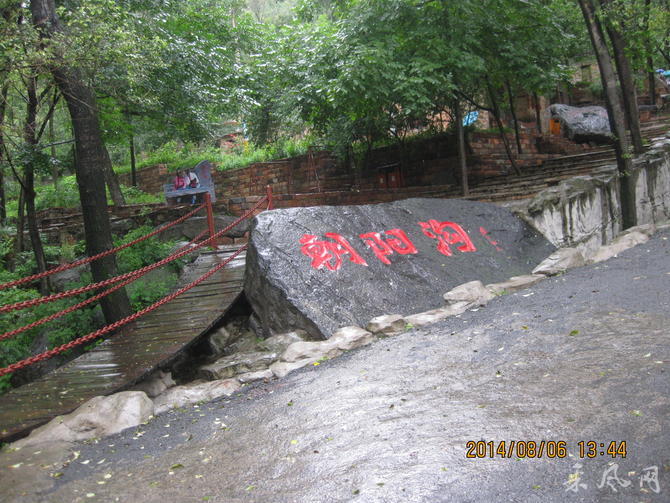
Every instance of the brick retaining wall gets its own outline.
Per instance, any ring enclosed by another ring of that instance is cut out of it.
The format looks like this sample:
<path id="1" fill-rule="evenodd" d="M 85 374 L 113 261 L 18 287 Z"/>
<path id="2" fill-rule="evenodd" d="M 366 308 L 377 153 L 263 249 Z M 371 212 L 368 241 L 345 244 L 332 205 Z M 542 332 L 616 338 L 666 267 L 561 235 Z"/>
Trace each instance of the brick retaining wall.
<path id="1" fill-rule="evenodd" d="M 264 194 L 267 185 L 272 186 L 274 194 L 280 195 L 277 206 L 305 206 L 325 204 L 353 204 L 379 202 L 398 199 L 395 194 L 431 193 L 436 185 L 443 187 L 454 187 L 459 184 L 456 154 L 452 137 L 445 135 L 410 143 L 404 151 L 395 145 L 374 150 L 367 163 L 368 167 L 357 175 L 353 168 L 338 160 L 328 151 L 318 151 L 296 157 L 269 162 L 255 163 L 243 168 L 213 172 L 218 205 L 236 214 L 258 196 Z M 468 170 L 471 183 L 490 177 L 508 174 L 511 169 L 501 137 L 496 133 L 475 132 L 469 136 Z M 562 138 L 521 133 L 522 155 L 517 155 L 515 161 L 520 168 L 537 165 L 546 159 L 563 154 L 584 152 L 592 147 L 585 145 L 579 145 Z M 141 169 L 137 174 L 139 188 L 147 192 L 161 194 L 164 184 L 173 178 L 166 164 Z M 379 186 L 379 166 L 388 166 L 401 172 L 403 189 L 386 189 Z M 130 184 L 130 173 L 119 176 L 123 184 Z M 512 150 L 516 150 L 514 134 L 507 134 Z"/>

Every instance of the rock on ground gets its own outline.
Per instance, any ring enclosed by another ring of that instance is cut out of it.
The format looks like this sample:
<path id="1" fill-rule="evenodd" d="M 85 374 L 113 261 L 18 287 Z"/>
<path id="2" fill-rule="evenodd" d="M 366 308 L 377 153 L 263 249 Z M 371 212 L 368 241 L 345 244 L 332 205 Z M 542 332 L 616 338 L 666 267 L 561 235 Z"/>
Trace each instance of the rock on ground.
<path id="1" fill-rule="evenodd" d="M 591 261 L 595 263 L 603 261 L 615 256 L 622 252 L 639 244 L 646 243 L 649 239 L 649 235 L 639 231 L 632 231 L 620 235 L 616 238 L 608 245 L 603 246 L 591 257 Z"/>
<path id="2" fill-rule="evenodd" d="M 329 338 L 339 327 L 350 325 L 365 326 L 370 319 L 391 312 L 417 313 L 440 307 L 443 302 L 439 294 L 469 281 L 478 280 L 487 283 L 505 280 L 511 276 L 526 274 L 555 249 L 545 238 L 509 211 L 496 205 L 455 199 L 416 199 L 374 205 L 329 207 L 292 208 L 262 212 L 253 221 L 244 287 L 248 299 L 261 324 L 266 336 L 302 328 L 314 339 Z"/>
<path id="3" fill-rule="evenodd" d="M 13 447 L 18 448 L 52 442 L 71 442 L 107 436 L 138 425 L 148 420 L 154 414 L 154 404 L 143 391 L 126 391 L 107 396 L 99 396 L 91 399 L 69 414 L 64 416 L 58 416 L 48 423 L 34 430 L 29 436 L 14 443 Z"/>
<path id="4" fill-rule="evenodd" d="M 530 275 L 516 276 L 511 278 L 507 281 L 486 285 L 488 290 L 497 295 L 505 293 L 512 293 L 524 289 L 533 285 L 546 278 L 544 275 L 534 274 Z"/>
<path id="5" fill-rule="evenodd" d="M 557 250 L 544 260 L 533 270 L 533 274 L 541 274 L 546 276 L 550 276 L 562 273 L 571 268 L 582 266 L 586 264 L 586 260 L 580 251 L 575 248 L 562 248 Z"/>
<path id="6" fill-rule="evenodd" d="M 239 374 L 257 371 L 267 369 L 269 365 L 278 359 L 277 353 L 271 352 L 255 352 L 251 353 L 239 353 L 224 357 L 211 364 L 200 367 L 199 373 L 202 378 L 209 380 L 227 379 Z"/>
<path id="7" fill-rule="evenodd" d="M 223 396 L 230 396 L 241 387 L 239 382 L 234 379 L 226 379 L 195 384 L 178 386 L 171 388 L 163 394 L 159 396 L 154 400 L 155 414 L 157 415 L 171 409 L 181 407 L 203 401 L 210 401 Z"/>
<path id="8" fill-rule="evenodd" d="M 566 137 L 576 142 L 594 142 L 602 144 L 608 144 L 612 142 L 613 138 L 610 128 L 607 112 L 605 108 L 596 106 L 580 107 L 574 107 L 562 104 L 555 104 L 548 107 L 552 118 L 557 118 L 560 120 L 563 132 Z"/>
<path id="9" fill-rule="evenodd" d="M 366 326 L 366 330 L 374 334 L 387 335 L 392 335 L 405 331 L 406 323 L 402 315 L 394 314 L 389 315 L 384 315 L 373 318 Z"/>
<path id="10" fill-rule="evenodd" d="M 475 280 L 458 286 L 443 295 L 444 300 L 450 305 L 462 302 L 466 302 L 471 304 L 483 306 L 496 296 L 484 286 L 481 281 Z"/>

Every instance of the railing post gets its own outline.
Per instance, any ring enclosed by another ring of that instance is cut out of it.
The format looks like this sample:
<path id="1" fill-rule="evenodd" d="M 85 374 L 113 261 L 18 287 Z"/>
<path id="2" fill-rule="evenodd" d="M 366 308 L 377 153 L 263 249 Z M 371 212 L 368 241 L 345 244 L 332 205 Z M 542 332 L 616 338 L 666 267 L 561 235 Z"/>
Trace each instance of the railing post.
<path id="1" fill-rule="evenodd" d="M 210 192 L 205 192 L 204 194 L 206 206 L 207 220 L 208 229 L 210 238 L 215 235 L 215 230 L 213 212 L 211 197 Z M 218 244 L 215 240 L 210 243 L 210 247 L 214 250 L 216 250 Z"/>
<path id="2" fill-rule="evenodd" d="M 266 209 L 273 209 L 273 198 L 272 189 L 270 185 L 267 185 L 266 192 L 267 190 L 268 208 Z"/>

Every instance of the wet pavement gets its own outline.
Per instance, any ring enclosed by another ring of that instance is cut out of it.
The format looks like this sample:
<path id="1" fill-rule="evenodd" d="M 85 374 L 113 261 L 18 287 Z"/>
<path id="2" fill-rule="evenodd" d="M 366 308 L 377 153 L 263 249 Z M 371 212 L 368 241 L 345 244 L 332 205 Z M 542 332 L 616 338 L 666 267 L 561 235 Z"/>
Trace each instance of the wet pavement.
<path id="1" fill-rule="evenodd" d="M 241 502 L 535 502 L 670 502 L 670 366 L 670 230 L 657 233 L 652 240 L 602 264 L 576 269 L 515 294 L 500 296 L 484 307 L 420 330 L 411 330 L 277 380 L 249 387 L 230 398 L 173 411 L 158 417 L 145 426 L 74 448 L 67 454 L 70 463 L 61 468 L 42 457 L 48 454 L 13 453 L 2 458 L 2 501 Z M 8 468 L 9 460 L 23 459 L 17 468 Z M 469 441 L 474 442 L 473 458 L 467 458 Z"/>

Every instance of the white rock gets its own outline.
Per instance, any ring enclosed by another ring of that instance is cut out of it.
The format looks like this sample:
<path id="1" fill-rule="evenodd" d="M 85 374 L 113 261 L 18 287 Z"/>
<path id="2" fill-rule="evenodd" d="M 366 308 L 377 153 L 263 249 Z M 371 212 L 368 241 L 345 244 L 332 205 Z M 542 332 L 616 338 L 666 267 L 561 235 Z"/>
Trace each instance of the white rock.
<path id="1" fill-rule="evenodd" d="M 154 399 L 155 414 L 160 414 L 168 410 L 185 406 L 201 402 L 205 402 L 213 400 L 222 396 L 230 396 L 241 387 L 240 383 L 235 379 L 220 380 L 207 382 L 194 385 L 185 385 L 173 387 L 161 395 Z"/>
<path id="2" fill-rule="evenodd" d="M 153 398 L 159 395 L 168 389 L 176 385 L 175 381 L 173 380 L 170 372 L 166 373 L 161 370 L 158 370 L 132 388 L 133 391 L 142 391 L 146 393 L 148 397 Z"/>
<path id="3" fill-rule="evenodd" d="M 515 276 L 504 282 L 489 284 L 485 287 L 492 293 L 498 295 L 504 293 L 512 293 L 531 286 L 546 278 L 546 276 L 539 274 L 533 274 L 531 275 Z"/>
<path id="4" fill-rule="evenodd" d="M 251 372 L 238 375 L 236 378 L 240 383 L 244 384 L 273 377 L 273 372 L 269 369 L 259 371 L 255 372 Z"/>
<path id="5" fill-rule="evenodd" d="M 278 359 L 277 353 L 261 352 L 256 352 L 252 353 L 242 353 L 220 358 L 216 362 L 200 367 L 199 374 L 203 379 L 212 380 L 227 379 L 238 374 L 252 372 L 267 369 L 269 365 Z"/>
<path id="6" fill-rule="evenodd" d="M 277 378 L 282 378 L 291 372 L 295 370 L 314 363 L 319 359 L 317 358 L 306 358 L 298 361 L 290 362 L 279 361 L 274 363 L 270 366 L 270 369 Z"/>
<path id="7" fill-rule="evenodd" d="M 91 399 L 69 414 L 64 416 L 58 416 L 46 424 L 36 429 L 27 437 L 16 442 L 12 446 L 18 448 L 44 443 L 64 441 L 71 442 L 104 437 L 121 431 L 127 428 L 134 427 L 147 421 L 154 413 L 154 404 L 144 392 L 138 391 L 126 391 L 107 396 L 99 396 Z"/>
<path id="8" fill-rule="evenodd" d="M 405 318 L 406 323 L 411 325 L 414 327 L 419 327 L 437 322 L 457 314 L 460 314 L 467 310 L 472 305 L 467 302 L 461 302 L 452 305 L 428 311 L 407 316 Z"/>
<path id="9" fill-rule="evenodd" d="M 377 338 L 373 334 L 357 326 L 346 326 L 335 331 L 328 341 L 340 350 L 345 351 L 353 349 L 369 344 Z"/>
<path id="10" fill-rule="evenodd" d="M 289 362 L 295 362 L 301 360 L 308 359 L 317 360 L 324 357 L 329 358 L 333 358 L 338 356 L 343 352 L 332 339 L 324 341 L 302 341 L 293 343 L 281 354 L 280 361 Z"/>
<path id="11" fill-rule="evenodd" d="M 462 302 L 466 302 L 475 305 L 485 306 L 487 303 L 496 296 L 488 290 L 482 283 L 483 282 L 477 280 L 465 283 L 458 286 L 443 295 L 444 300 L 450 305 Z"/>
<path id="12" fill-rule="evenodd" d="M 541 274 L 547 276 L 555 275 L 564 272 L 568 269 L 585 265 L 586 261 L 581 252 L 575 248 L 562 248 L 557 250 L 544 260 L 531 272 L 534 274 Z"/>
<path id="13" fill-rule="evenodd" d="M 609 259 L 634 246 L 647 242 L 650 238 L 647 234 L 637 231 L 632 231 L 618 236 L 608 245 L 602 246 L 591 258 L 591 262 L 596 263 Z"/>
<path id="14" fill-rule="evenodd" d="M 402 315 L 395 314 L 385 315 L 375 317 L 368 322 L 366 329 L 370 332 L 374 334 L 392 335 L 397 334 L 405 330 L 406 323 Z"/>
<path id="15" fill-rule="evenodd" d="M 307 339 L 307 333 L 302 330 L 296 330 L 288 333 L 278 334 L 263 340 L 258 344 L 262 349 L 280 354 L 284 352 L 287 347 L 292 343 L 302 341 Z"/>
<path id="16" fill-rule="evenodd" d="M 214 355 L 223 354 L 225 349 L 228 344 L 232 343 L 234 339 L 231 333 L 224 327 L 220 327 L 217 329 L 208 336 L 208 342 L 211 349 Z"/>

